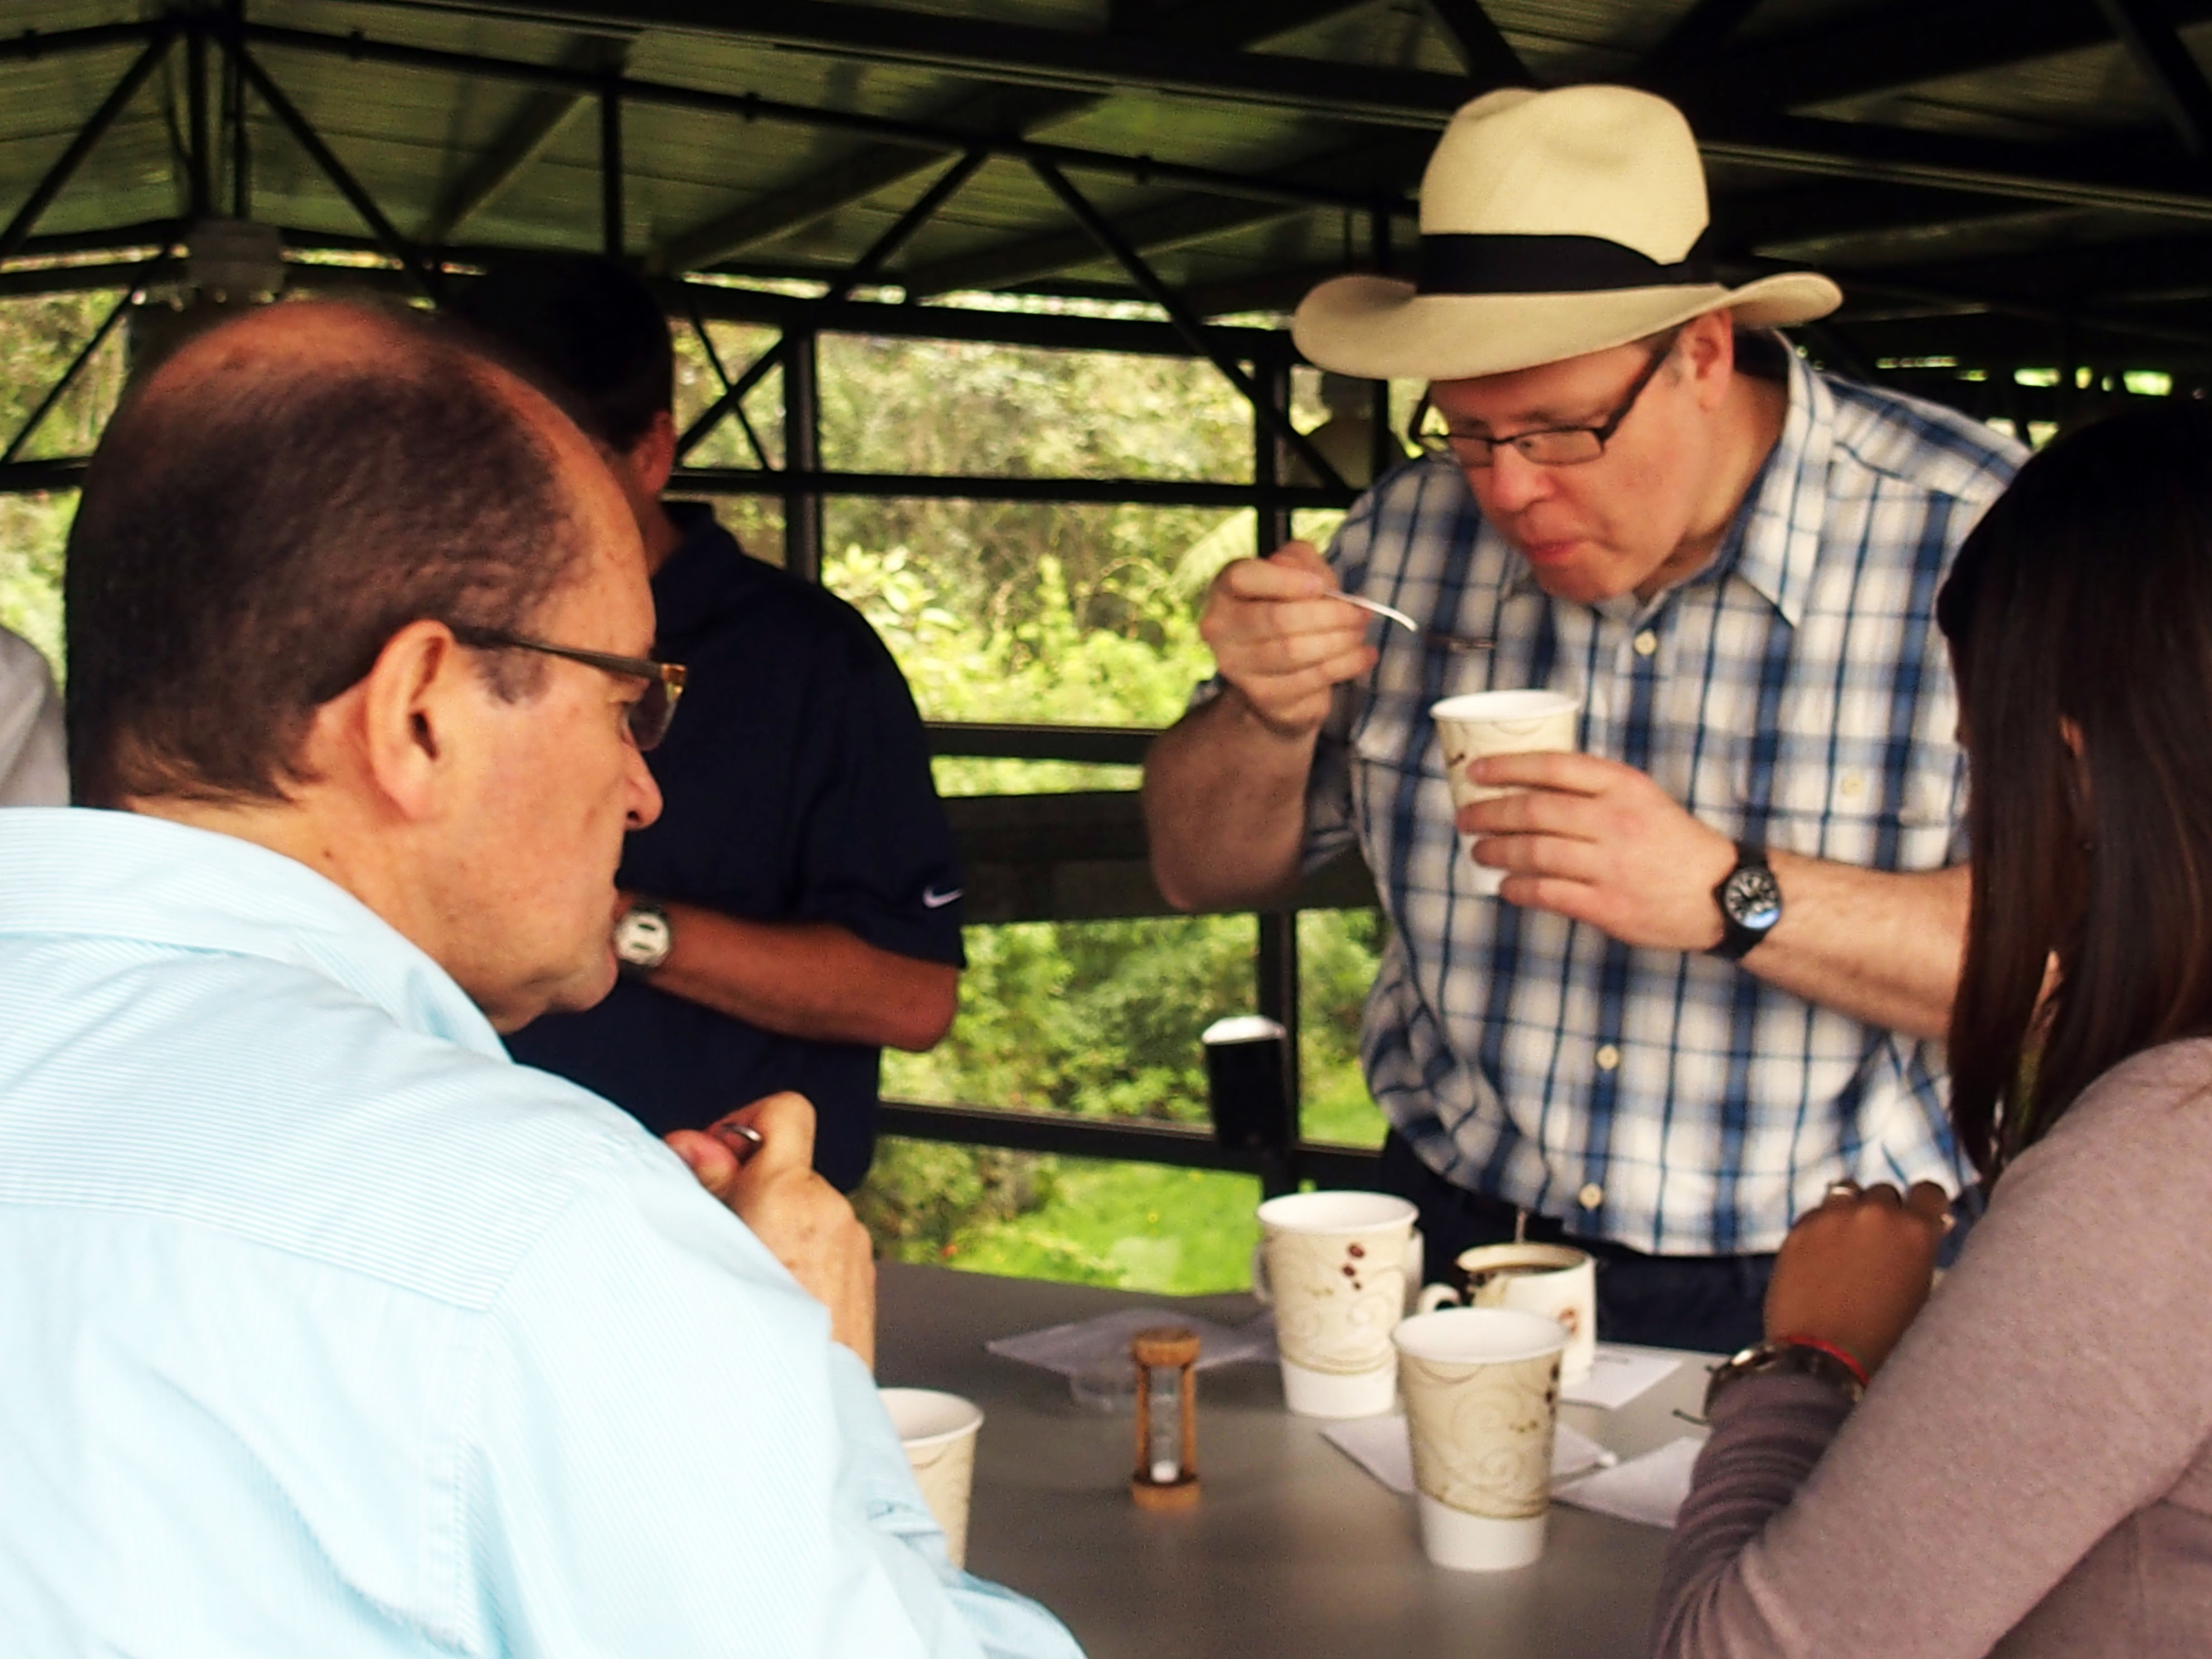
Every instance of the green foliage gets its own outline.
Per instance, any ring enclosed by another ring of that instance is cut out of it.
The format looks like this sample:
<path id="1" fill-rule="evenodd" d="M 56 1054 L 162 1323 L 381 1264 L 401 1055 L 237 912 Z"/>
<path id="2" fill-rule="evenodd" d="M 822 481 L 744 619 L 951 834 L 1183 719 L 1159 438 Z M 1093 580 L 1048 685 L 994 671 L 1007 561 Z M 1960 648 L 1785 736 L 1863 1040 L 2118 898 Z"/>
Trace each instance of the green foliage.
<path id="1" fill-rule="evenodd" d="M 46 655 L 58 679 L 64 672 L 61 598 L 63 555 L 76 501 L 75 491 L 0 496 L 0 623 L 27 637 Z M 118 301 L 117 292 L 96 291 L 0 300 L 0 447 L 9 443 Z M 28 438 L 19 459 L 88 454 L 120 392 L 124 370 L 122 330 L 115 331 Z"/>
<path id="2" fill-rule="evenodd" d="M 28 639 L 45 653 L 59 679 L 63 672 L 62 575 L 66 539 L 77 495 L 74 491 L 22 495 L 0 495 L 0 623 Z"/>

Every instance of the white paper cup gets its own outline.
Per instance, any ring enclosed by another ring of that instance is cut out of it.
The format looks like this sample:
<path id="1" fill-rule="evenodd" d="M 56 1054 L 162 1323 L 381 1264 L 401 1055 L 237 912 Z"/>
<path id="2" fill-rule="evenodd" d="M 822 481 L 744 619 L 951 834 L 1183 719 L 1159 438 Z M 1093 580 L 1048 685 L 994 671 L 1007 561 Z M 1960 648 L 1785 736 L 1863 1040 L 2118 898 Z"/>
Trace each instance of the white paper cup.
<path id="1" fill-rule="evenodd" d="M 1443 749 L 1447 779 L 1455 810 L 1519 791 L 1474 784 L 1467 774 L 1473 761 L 1492 755 L 1571 751 L 1576 748 L 1580 701 L 1568 694 L 1540 690 L 1511 690 L 1449 696 L 1430 706 Z M 1474 836 L 1460 835 L 1462 856 L 1474 873 L 1474 891 L 1495 896 L 1506 872 L 1473 862 Z"/>
<path id="2" fill-rule="evenodd" d="M 945 1534 L 949 1558 L 955 1567 L 964 1567 L 976 1440 L 984 1417 L 981 1408 L 963 1397 L 939 1391 L 905 1388 L 883 1388 L 878 1395 L 902 1441 L 924 1499 Z"/>
<path id="3" fill-rule="evenodd" d="M 1455 1263 L 1468 1277 L 1468 1306 L 1510 1308 L 1556 1321 L 1569 1334 L 1563 1360 L 1562 1381 L 1570 1386 L 1585 1380 L 1594 1369 L 1596 1328 L 1594 1258 L 1585 1250 L 1558 1243 L 1523 1243 L 1478 1247 L 1459 1255 Z M 1420 1292 L 1418 1307 L 1424 1313 L 1458 1303 L 1462 1297 L 1449 1286 L 1432 1284 Z"/>
<path id="4" fill-rule="evenodd" d="M 1407 1285 L 1420 1279 L 1419 1236 L 1414 1230 L 1415 1206 L 1401 1198 L 1371 1192 L 1340 1191 L 1290 1194 L 1268 1200 L 1257 1208 L 1263 1237 L 1254 1257 L 1255 1294 L 1274 1307 L 1285 1403 L 1297 1415 L 1338 1419 L 1375 1415 L 1391 1411 L 1396 1400 L 1397 1358 L 1389 1334 L 1404 1313 Z"/>
<path id="5" fill-rule="evenodd" d="M 1524 1566 L 1540 1559 L 1545 1545 L 1562 1352 L 1568 1335 L 1556 1322 L 1510 1309 L 1455 1308 L 1407 1318 L 1393 1334 L 1400 1357 L 1424 1551 L 1437 1565 L 1463 1571 L 1496 1571 Z"/>

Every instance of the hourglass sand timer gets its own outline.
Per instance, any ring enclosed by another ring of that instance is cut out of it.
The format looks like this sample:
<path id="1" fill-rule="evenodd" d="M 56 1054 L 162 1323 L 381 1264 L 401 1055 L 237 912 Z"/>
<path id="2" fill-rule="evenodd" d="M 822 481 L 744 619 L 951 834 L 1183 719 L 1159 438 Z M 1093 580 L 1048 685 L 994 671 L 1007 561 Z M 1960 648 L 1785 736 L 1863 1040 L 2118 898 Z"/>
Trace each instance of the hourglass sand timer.
<path id="1" fill-rule="evenodd" d="M 1131 1350 L 1136 1368 L 1136 1467 L 1130 1481 L 1133 1499 L 1149 1510 L 1179 1510 L 1194 1504 L 1200 1492 L 1195 1456 L 1194 1377 L 1200 1339 L 1190 1330 L 1177 1326 L 1140 1330 L 1132 1338 Z"/>

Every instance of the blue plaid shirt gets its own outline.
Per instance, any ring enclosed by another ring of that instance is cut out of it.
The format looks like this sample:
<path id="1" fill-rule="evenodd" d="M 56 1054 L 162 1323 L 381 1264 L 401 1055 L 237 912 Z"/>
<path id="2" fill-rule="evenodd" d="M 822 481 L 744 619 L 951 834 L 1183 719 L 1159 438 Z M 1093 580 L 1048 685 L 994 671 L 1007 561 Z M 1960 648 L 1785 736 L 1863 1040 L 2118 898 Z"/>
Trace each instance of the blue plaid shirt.
<path id="1" fill-rule="evenodd" d="M 1640 769 L 1705 824 L 1780 849 L 1883 871 L 1930 871 L 1964 859 L 1964 772 L 1951 675 L 1933 617 L 1936 592 L 1959 543 L 2018 466 L 2020 448 L 1956 412 L 1820 375 L 1792 355 L 1785 429 L 1709 568 L 1647 604 L 1630 594 L 1594 607 L 1551 598 L 1480 514 L 1462 473 L 1447 460 L 1420 461 L 1394 472 L 1352 510 L 1331 555 L 1344 585 L 1462 635 L 1497 640 L 1492 654 L 1454 655 L 1383 627 L 1376 669 L 1340 691 L 1309 784 L 1307 854 L 1316 864 L 1357 838 L 1394 925 L 1366 1012 L 1364 1061 L 1376 1100 L 1425 1163 L 1452 1182 L 1642 1251 L 1689 1255 L 1770 1251 L 1832 1179 L 1960 1182 L 1960 1164 L 1945 1121 L 1942 1048 L 1814 1006 L 1712 957 L 1629 947 L 1585 925 L 1475 895 L 1456 837 L 1438 744 L 1425 709 L 1437 696 L 1491 688 L 1552 687 L 1583 699 L 1581 747 Z"/>

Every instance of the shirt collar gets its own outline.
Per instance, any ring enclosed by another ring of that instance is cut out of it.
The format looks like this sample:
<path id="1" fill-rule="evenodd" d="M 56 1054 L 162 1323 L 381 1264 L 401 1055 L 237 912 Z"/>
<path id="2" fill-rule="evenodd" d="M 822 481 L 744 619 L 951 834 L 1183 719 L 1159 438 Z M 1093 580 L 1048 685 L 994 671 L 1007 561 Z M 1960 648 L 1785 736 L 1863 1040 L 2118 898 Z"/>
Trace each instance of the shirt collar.
<path id="1" fill-rule="evenodd" d="M 1771 605 L 1793 628 L 1799 624 L 1818 558 L 1835 428 L 1835 398 L 1825 382 L 1794 349 L 1788 354 L 1787 404 L 1783 429 L 1732 521 L 1714 561 L 1683 586 L 1736 576 Z M 1509 552 L 1511 569 L 1503 586 L 1510 596 L 1538 588 L 1532 568 L 1517 553 Z M 1594 608 L 1603 611 L 1620 605 L 1631 616 L 1644 609 L 1632 594 Z"/>
<path id="2" fill-rule="evenodd" d="M 383 1010 L 402 1026 L 505 1061 L 507 1052 L 487 1018 L 437 963 L 344 889 L 291 858 L 234 836 L 128 812 L 75 808 L 11 808 L 0 811 L 0 938 L 34 935 L 113 939 L 159 947 L 258 957 L 314 971 Z"/>

